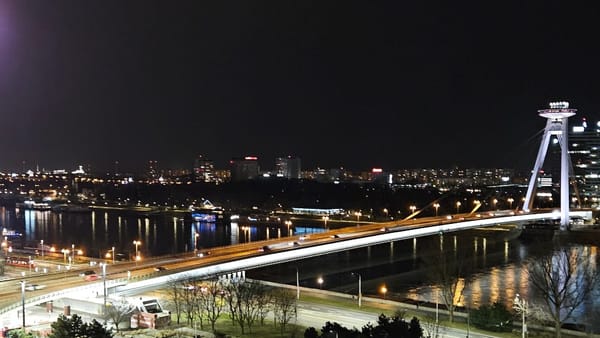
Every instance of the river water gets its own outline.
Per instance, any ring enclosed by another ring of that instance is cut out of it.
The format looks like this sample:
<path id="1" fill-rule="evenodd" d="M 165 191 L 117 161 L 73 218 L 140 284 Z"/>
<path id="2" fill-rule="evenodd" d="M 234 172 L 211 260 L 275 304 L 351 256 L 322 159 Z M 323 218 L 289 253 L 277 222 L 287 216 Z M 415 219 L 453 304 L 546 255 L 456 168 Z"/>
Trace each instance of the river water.
<path id="1" fill-rule="evenodd" d="M 327 289 L 354 294 L 358 293 L 358 275 L 362 276 L 362 294 L 403 300 L 408 299 L 433 303 L 441 300 L 433 272 L 440 254 L 453 255 L 456 261 L 465 261 L 470 268 L 464 279 L 462 294 L 456 295 L 455 300 L 459 305 L 473 308 L 499 301 L 510 307 L 517 294 L 533 303 L 540 302 L 539 297 L 528 284 L 527 261 L 553 252 L 554 248 L 551 236 L 541 235 L 526 239 L 519 237 L 517 229 L 503 228 L 472 231 L 401 241 L 324 256 L 247 272 L 247 276 L 295 285 L 297 270 L 301 286 Z M 160 215 L 149 217 L 119 212 L 61 213 L 28 210 L 20 211 L 0 206 L 0 226 L 23 233 L 22 241 L 14 241 L 9 245 L 35 247 L 43 240 L 45 245 L 52 246 L 57 250 L 75 248 L 90 257 L 102 257 L 114 247 L 119 256 L 126 259 L 135 254 L 134 241 L 141 241 L 138 249 L 142 257 L 179 253 L 199 248 L 209 248 L 270 238 L 285 237 L 289 235 L 287 226 L 247 226 L 235 223 L 199 223 L 177 216 Z M 577 310 L 574 322 L 584 323 L 598 331 L 597 322 L 592 320 L 600 308 L 600 297 L 594 296 Z M 585 244 L 574 244 L 574 250 L 580 250 L 597 265 L 597 246 Z M 289 233 L 322 231 L 322 224 L 306 224 L 301 227 L 296 221 Z M 382 294 L 382 285 L 388 290 Z"/>

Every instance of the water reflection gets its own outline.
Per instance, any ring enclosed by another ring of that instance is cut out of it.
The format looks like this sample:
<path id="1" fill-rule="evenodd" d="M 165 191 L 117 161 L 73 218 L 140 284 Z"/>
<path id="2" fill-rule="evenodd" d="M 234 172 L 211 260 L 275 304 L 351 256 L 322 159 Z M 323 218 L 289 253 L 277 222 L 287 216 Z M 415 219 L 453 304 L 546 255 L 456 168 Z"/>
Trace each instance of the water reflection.
<path id="1" fill-rule="evenodd" d="M 532 300 L 536 297 L 529 288 L 526 259 L 552 253 L 552 241 L 535 241 L 547 245 L 542 247 L 513 238 L 506 238 L 493 232 L 471 231 L 395 242 L 304 260 L 295 265 L 285 264 L 248 272 L 251 277 L 262 278 L 295 285 L 296 265 L 302 273 L 302 286 L 317 287 L 315 280 L 320 275 L 327 281 L 322 286 L 335 290 L 357 294 L 357 284 L 350 274 L 355 271 L 361 274 L 364 295 L 380 295 L 379 287 L 384 284 L 388 287 L 388 297 L 416 299 L 427 302 L 438 302 L 440 295 L 430 268 L 440 253 L 469 260 L 475 270 L 464 278 L 464 292 L 456 302 L 471 307 L 476 307 L 496 301 L 504 302 L 510 307 L 517 292 L 525 299 Z M 147 217 L 115 212 L 58 213 L 27 210 L 17 213 L 12 209 L 1 207 L 0 212 L 2 226 L 24 233 L 22 246 L 35 246 L 43 239 L 45 244 L 60 249 L 74 245 L 93 257 L 102 257 L 114 247 L 117 254 L 128 257 L 135 251 L 132 241 L 141 240 L 140 252 L 145 256 L 169 254 L 240 243 L 248 243 L 268 238 L 285 237 L 291 234 L 306 235 L 323 231 L 322 224 L 314 225 L 296 222 L 279 226 L 230 223 L 207 223 L 193 222 L 180 215 L 160 215 Z M 590 260 L 588 269 L 597 269 L 598 248 L 591 245 L 579 246 Z M 597 297 L 585 305 L 586 311 L 596 307 L 600 301 Z"/>

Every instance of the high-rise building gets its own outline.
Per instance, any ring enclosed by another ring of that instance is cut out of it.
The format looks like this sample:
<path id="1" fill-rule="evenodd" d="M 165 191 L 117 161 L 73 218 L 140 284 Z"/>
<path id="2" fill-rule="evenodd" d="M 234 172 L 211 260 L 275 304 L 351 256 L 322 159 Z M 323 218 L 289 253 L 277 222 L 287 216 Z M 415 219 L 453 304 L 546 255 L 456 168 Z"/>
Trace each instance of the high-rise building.
<path id="1" fill-rule="evenodd" d="M 158 161 L 154 160 L 149 160 L 147 164 L 146 172 L 146 176 L 149 182 L 156 182 L 160 178 L 160 174 L 158 168 Z"/>
<path id="2" fill-rule="evenodd" d="M 259 169 L 258 158 L 254 156 L 247 156 L 243 158 L 235 158 L 230 161 L 231 173 L 231 181 L 240 181 L 258 178 L 259 174 Z"/>
<path id="3" fill-rule="evenodd" d="M 193 173 L 195 182 L 204 182 L 206 183 L 215 182 L 214 169 L 214 165 L 213 161 L 204 157 L 201 155 L 194 160 Z"/>
<path id="4" fill-rule="evenodd" d="M 301 159 L 296 157 L 288 156 L 286 157 L 280 157 L 276 158 L 275 165 L 275 173 L 277 177 L 281 177 L 289 179 L 301 179 Z"/>
<path id="5" fill-rule="evenodd" d="M 584 117 L 579 123 L 574 122 L 569 134 L 569 150 L 577 189 L 582 207 L 597 207 L 600 203 L 600 121 L 591 124 Z"/>

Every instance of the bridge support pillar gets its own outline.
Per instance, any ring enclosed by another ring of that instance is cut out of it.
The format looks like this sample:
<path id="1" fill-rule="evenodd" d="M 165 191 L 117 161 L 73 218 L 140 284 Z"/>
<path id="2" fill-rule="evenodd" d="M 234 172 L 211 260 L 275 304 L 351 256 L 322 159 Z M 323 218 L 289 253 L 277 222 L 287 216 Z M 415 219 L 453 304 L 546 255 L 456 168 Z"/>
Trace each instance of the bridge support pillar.
<path id="1" fill-rule="evenodd" d="M 567 230 L 569 223 L 569 203 L 570 199 L 569 188 L 569 175 L 570 163 L 568 151 L 568 117 L 575 115 L 576 109 L 569 109 L 569 102 L 552 102 L 549 109 L 538 110 L 539 115 L 547 119 L 547 122 L 542 140 L 528 187 L 523 208 L 527 212 L 533 207 L 533 197 L 537 188 L 537 179 L 544 162 L 551 137 L 555 136 L 558 140 L 561 150 L 561 171 L 560 182 L 561 190 L 560 203 L 561 207 L 560 218 L 560 227 L 561 231 Z"/>

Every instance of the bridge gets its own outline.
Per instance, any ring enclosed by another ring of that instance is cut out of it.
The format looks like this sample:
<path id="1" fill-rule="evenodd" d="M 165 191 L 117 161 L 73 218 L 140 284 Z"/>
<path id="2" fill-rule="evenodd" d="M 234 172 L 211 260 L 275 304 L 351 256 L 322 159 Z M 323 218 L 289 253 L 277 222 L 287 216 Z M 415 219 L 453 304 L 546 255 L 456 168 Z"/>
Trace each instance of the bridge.
<path id="1" fill-rule="evenodd" d="M 75 274 L 69 276 L 69 283 L 74 286 L 65 288 L 64 280 L 56 280 L 52 292 L 37 292 L 37 296 L 26 299 L 24 289 L 21 291 L 22 302 L 17 302 L 18 293 L 12 291 L 0 296 L 0 315 L 11 311 L 62 297 L 75 292 L 101 291 L 105 296 L 107 284 L 118 292 L 127 292 L 133 290 L 158 288 L 172 282 L 190 279 L 200 279 L 226 275 L 239 274 L 247 270 L 370 246 L 426 236 L 436 235 L 502 224 L 531 222 L 549 220 L 560 220 L 561 230 L 566 230 L 572 215 L 588 220 L 592 218 L 591 211 L 569 210 L 569 165 L 567 135 L 567 119 L 575 114 L 575 109 L 569 109 L 567 102 L 550 103 L 550 109 L 539 110 L 539 115 L 547 119 L 547 123 L 524 203 L 524 210 L 516 214 L 513 210 L 489 213 L 475 213 L 479 205 L 471 213 L 454 215 L 450 220 L 443 217 L 428 217 L 417 220 L 413 218 L 421 212 L 413 210 L 413 214 L 401 221 L 382 223 L 312 235 L 308 239 L 305 235 L 232 246 L 217 249 L 208 257 L 200 259 L 196 256 L 174 257 L 162 258 L 151 262 L 151 266 L 166 265 L 169 269 L 145 277 L 147 267 L 134 268 L 131 264 L 118 264 L 104 267 L 103 281 L 91 284 L 73 278 Z M 560 211 L 531 210 L 539 172 L 543 163 L 551 136 L 556 136 L 561 146 L 561 204 Z M 31 280 L 52 281 L 54 277 L 47 275 L 28 278 Z M 433 203 L 437 214 L 438 203 Z"/>
<path id="2" fill-rule="evenodd" d="M 339 252 L 386 243 L 427 236 L 448 234 L 454 232 L 503 224 L 517 224 L 550 220 L 558 220 L 562 217 L 559 211 L 545 211 L 516 213 L 511 210 L 494 212 L 461 214 L 450 217 L 431 217 L 373 224 L 336 230 L 307 236 L 297 236 L 236 245 L 214 249 L 209 256 L 201 257 L 189 255 L 162 257 L 137 266 L 132 263 L 120 263 L 106 266 L 105 279 L 99 282 L 86 282 L 75 272 L 43 275 L 28 277 L 28 283 L 45 283 L 50 285 L 47 289 L 37 291 L 29 297 L 12 290 L 0 298 L 0 315 L 13 311 L 20 311 L 22 307 L 35 305 L 82 292 L 104 294 L 106 287 L 111 288 L 113 293 L 126 293 L 133 291 L 157 289 L 174 282 L 192 279 L 205 279 L 221 276 L 244 276 L 244 271 Z M 591 211 L 571 211 L 572 216 L 591 219 L 592 215 Z M 153 267 L 161 265 L 169 268 L 156 272 Z M 25 298 L 22 302 L 18 302 L 19 295 Z"/>

